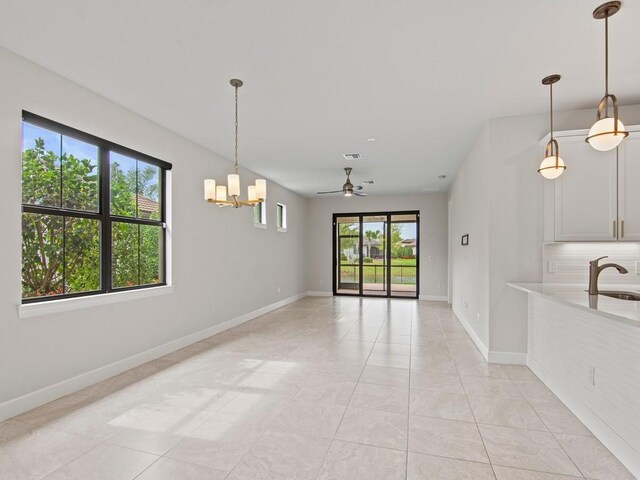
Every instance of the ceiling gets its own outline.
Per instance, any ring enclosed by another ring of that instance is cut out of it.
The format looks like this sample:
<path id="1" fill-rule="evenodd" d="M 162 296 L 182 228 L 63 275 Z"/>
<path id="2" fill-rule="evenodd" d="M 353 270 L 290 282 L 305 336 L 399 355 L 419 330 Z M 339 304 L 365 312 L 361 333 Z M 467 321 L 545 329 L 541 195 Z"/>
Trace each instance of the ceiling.
<path id="1" fill-rule="evenodd" d="M 594 107 L 603 93 L 603 23 L 590 17 L 597 0 L 225 0 L 76 0 L 46 1 L 2 0 L 0 7 L 0 45 L 74 81 L 228 158 L 233 158 L 233 91 L 228 79 L 241 78 L 246 84 L 240 91 L 240 163 L 298 193 L 313 197 L 316 191 L 340 188 L 344 180 L 343 166 L 354 167 L 352 181 L 376 180 L 364 190 L 372 194 L 446 190 L 483 123 L 490 117 L 546 112 L 549 93 L 539 80 L 549 73 L 561 73 L 564 79 L 554 88 L 557 109 Z M 640 65 L 637 49 L 640 44 L 640 0 L 626 0 L 620 13 L 610 20 L 611 88 L 623 104 L 640 103 Z M 341 154 L 358 152 L 364 158 L 347 162 Z"/>

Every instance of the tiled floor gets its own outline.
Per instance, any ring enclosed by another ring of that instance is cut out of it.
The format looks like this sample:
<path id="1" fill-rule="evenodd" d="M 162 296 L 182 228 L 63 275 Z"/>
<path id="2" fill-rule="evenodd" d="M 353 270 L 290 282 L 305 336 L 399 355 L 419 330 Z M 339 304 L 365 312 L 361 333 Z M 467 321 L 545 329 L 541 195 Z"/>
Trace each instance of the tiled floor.
<path id="1" fill-rule="evenodd" d="M 486 364 L 446 304 L 408 300 L 342 298 L 307 298 L 241 326 L 0 424 L 0 480 L 102 480 L 268 480 L 382 480 L 423 479 L 566 480 L 578 478 L 622 480 L 634 478 L 526 367 Z"/>

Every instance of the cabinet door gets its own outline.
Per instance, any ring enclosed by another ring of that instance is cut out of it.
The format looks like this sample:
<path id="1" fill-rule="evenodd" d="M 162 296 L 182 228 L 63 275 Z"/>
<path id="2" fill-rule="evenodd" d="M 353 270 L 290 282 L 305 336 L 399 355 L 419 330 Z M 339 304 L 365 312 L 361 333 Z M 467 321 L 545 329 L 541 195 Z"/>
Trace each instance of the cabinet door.
<path id="1" fill-rule="evenodd" d="M 617 207 L 617 172 L 616 151 L 598 152 L 586 143 L 583 136 L 557 137 L 560 148 L 560 154 L 567 166 L 566 170 L 555 182 L 555 215 L 554 236 L 556 241 L 615 241 L 617 237 L 616 233 Z"/>
<path id="2" fill-rule="evenodd" d="M 619 190 L 619 212 L 620 230 L 619 239 L 622 241 L 640 241 L 640 132 L 631 132 L 629 136 L 622 144 L 619 148 L 618 158 L 619 176 L 618 180 Z"/>

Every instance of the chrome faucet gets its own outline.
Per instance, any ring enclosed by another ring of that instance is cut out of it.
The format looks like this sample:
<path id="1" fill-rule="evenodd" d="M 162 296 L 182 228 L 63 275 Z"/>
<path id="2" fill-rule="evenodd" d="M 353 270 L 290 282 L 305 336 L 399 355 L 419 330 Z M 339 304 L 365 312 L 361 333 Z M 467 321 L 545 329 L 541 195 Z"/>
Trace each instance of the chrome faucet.
<path id="1" fill-rule="evenodd" d="M 619 273 L 623 274 L 627 274 L 628 270 L 624 267 L 620 265 L 613 263 L 607 263 L 602 265 L 598 265 L 599 261 L 605 258 L 608 258 L 608 256 L 604 256 L 597 259 L 593 260 L 589 262 L 590 266 L 589 273 L 589 287 L 588 289 L 589 295 L 598 295 L 598 279 L 601 272 L 605 269 L 611 267 L 617 269 Z"/>

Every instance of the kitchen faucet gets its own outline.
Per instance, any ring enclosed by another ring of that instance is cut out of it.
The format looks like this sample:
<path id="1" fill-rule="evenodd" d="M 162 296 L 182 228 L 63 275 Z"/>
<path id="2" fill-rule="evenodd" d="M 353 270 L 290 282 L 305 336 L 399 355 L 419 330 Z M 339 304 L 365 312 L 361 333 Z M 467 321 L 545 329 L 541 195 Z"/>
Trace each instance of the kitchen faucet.
<path id="1" fill-rule="evenodd" d="M 598 265 L 598 262 L 603 259 L 609 256 L 604 256 L 588 262 L 590 263 L 589 272 L 589 287 L 588 289 L 589 295 L 599 295 L 598 286 L 598 279 L 600 274 L 603 270 L 607 268 L 612 267 L 617 269 L 619 273 L 623 274 L 627 274 L 628 270 L 624 267 L 620 265 L 613 263 L 607 263 L 602 265 Z"/>

